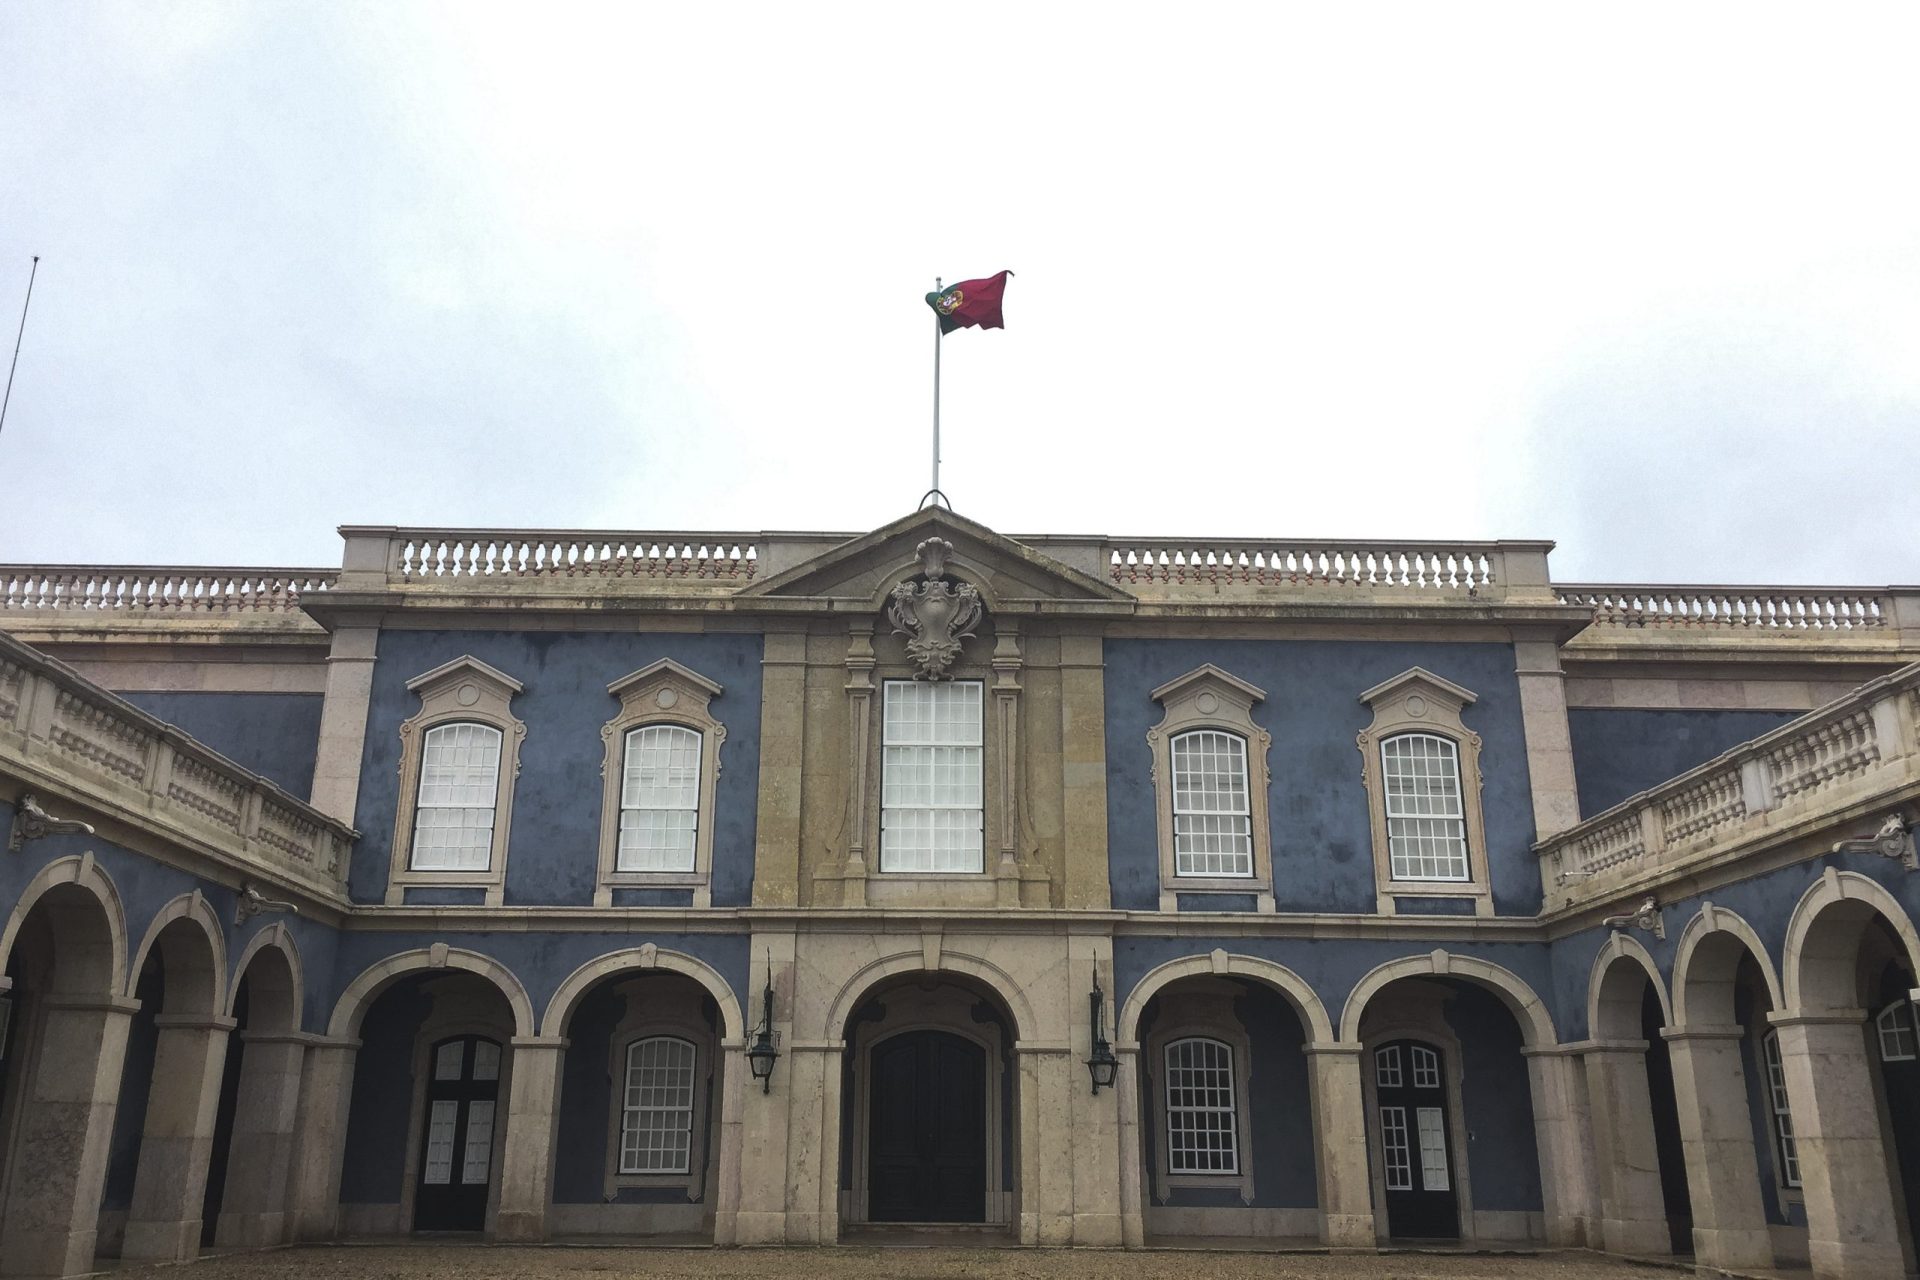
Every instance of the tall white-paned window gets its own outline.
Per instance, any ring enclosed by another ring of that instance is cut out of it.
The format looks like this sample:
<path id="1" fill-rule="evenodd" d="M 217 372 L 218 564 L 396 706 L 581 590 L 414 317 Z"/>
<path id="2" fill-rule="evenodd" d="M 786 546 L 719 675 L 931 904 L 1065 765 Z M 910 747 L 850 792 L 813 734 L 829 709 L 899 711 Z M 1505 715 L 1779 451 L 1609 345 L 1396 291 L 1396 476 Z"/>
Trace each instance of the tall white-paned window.
<path id="1" fill-rule="evenodd" d="M 1769 1031 L 1763 1038 L 1763 1048 L 1768 1084 L 1768 1095 L 1780 1165 L 1779 1172 L 1780 1180 L 1787 1188 L 1801 1187 L 1800 1169 L 1777 1032 Z"/>
<path id="2" fill-rule="evenodd" d="M 1199 730 L 1177 735 L 1171 742 L 1173 782 L 1172 795 L 1176 872 L 1178 876 L 1245 877 L 1253 876 L 1252 827 L 1245 740 L 1237 735 L 1217 730 Z"/>
<path id="3" fill-rule="evenodd" d="M 983 732 L 982 685 L 978 682 L 887 681 L 885 685 L 882 778 L 881 865 L 882 872 L 978 872 L 983 870 Z"/>
<path id="4" fill-rule="evenodd" d="M 502 738 L 500 730 L 473 722 L 437 725 L 425 733 L 410 858 L 414 870 L 485 871 L 490 867 Z"/>
<path id="5" fill-rule="evenodd" d="M 626 736 L 616 868 L 620 872 L 694 871 L 699 801 L 701 738 L 696 731 L 676 725 L 651 725 L 631 730 Z"/>
<path id="6" fill-rule="evenodd" d="M 1388 738 L 1380 744 L 1392 877 L 1397 880 L 1467 881 L 1470 877 L 1465 822 L 1457 749 L 1452 741 L 1436 735 L 1413 733 Z"/>
<path id="7" fill-rule="evenodd" d="M 663 1036 L 636 1040 L 627 1050 L 621 1125 L 619 1173 L 624 1174 L 665 1174 L 688 1173 L 690 1166 L 695 1086 L 695 1047 L 684 1039 Z"/>
<path id="8" fill-rule="evenodd" d="M 1886 1007 L 1875 1019 L 1882 1061 L 1910 1061 L 1916 1058 L 1916 1041 L 1912 1005 L 1908 1000 L 1902 999 Z"/>
<path id="9" fill-rule="evenodd" d="M 1197 1037 L 1173 1041 L 1165 1047 L 1165 1073 L 1168 1174 L 1237 1174 L 1239 1170 L 1233 1051 L 1230 1045 L 1212 1039 Z"/>

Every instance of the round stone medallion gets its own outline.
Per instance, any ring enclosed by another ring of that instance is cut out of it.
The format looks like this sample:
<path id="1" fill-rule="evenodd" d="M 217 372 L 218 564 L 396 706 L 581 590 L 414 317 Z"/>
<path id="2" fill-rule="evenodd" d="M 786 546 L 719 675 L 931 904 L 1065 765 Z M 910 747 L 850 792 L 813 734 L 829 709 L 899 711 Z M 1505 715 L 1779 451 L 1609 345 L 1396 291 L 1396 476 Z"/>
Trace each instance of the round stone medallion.
<path id="1" fill-rule="evenodd" d="M 1423 716 L 1427 713 L 1428 705 L 1426 699 L 1418 694 L 1410 697 L 1406 700 L 1405 707 L 1408 714 L 1416 717 Z"/>
<path id="2" fill-rule="evenodd" d="M 477 686 L 471 683 L 460 685 L 456 693 L 456 700 L 462 707 L 471 707 L 477 704 L 481 695 Z"/>
<path id="3" fill-rule="evenodd" d="M 1218 709 L 1220 704 L 1217 696 L 1210 692 L 1204 692 L 1197 697 L 1195 703 L 1197 710 L 1204 714 L 1214 714 Z"/>
<path id="4" fill-rule="evenodd" d="M 656 695 L 656 703 L 662 709 L 669 709 L 675 706 L 678 700 L 678 694 L 676 690 L 669 688 L 661 688 Z"/>

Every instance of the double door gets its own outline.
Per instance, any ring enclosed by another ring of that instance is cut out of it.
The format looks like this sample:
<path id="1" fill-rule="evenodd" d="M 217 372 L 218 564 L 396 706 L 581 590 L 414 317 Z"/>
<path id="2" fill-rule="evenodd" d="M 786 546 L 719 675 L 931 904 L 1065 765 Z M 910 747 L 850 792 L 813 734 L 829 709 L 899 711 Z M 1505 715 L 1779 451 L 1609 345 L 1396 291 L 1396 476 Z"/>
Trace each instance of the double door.
<path id="1" fill-rule="evenodd" d="M 924 1030 L 901 1033 L 881 1041 L 870 1050 L 870 1079 L 868 1217 L 875 1222 L 985 1222 L 986 1168 L 985 1093 L 985 1049 L 977 1043 L 946 1031 Z"/>
<path id="2" fill-rule="evenodd" d="M 484 1229 L 492 1166 L 502 1046 L 493 1040 L 477 1036 L 457 1036 L 437 1042 L 430 1052 L 419 1176 L 415 1199 L 415 1229 L 426 1231 L 479 1231 Z"/>
<path id="3" fill-rule="evenodd" d="M 1379 1045 L 1372 1054 L 1376 1104 L 1376 1123 L 1382 1157 L 1389 1236 L 1400 1239 L 1458 1239 L 1461 1233 L 1443 1054 L 1436 1046 L 1415 1040 L 1401 1040 Z"/>

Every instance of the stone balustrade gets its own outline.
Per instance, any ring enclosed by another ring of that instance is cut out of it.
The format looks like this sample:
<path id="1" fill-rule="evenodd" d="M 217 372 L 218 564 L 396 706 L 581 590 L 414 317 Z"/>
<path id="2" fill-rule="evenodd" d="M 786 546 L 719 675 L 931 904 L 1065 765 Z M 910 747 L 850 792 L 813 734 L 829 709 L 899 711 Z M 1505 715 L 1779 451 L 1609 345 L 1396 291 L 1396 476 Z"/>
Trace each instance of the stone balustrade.
<path id="1" fill-rule="evenodd" d="M 0 615 L 87 612 L 120 617 L 151 616 L 177 617 L 298 614 L 302 597 L 330 589 L 338 573 L 331 569 L 219 568 L 144 566 L 56 566 L 0 565 Z"/>
<path id="2" fill-rule="evenodd" d="M 1838 821 L 1876 820 L 1920 797 L 1920 669 L 1920 662 L 1860 686 L 1854 692 L 1536 844 L 1548 910 L 1603 899 L 1622 899 L 1748 851 L 1758 842 L 1816 833 Z"/>
<path id="3" fill-rule="evenodd" d="M 1561 602 L 1593 608 L 1595 627 L 1762 633 L 1822 631 L 1846 632 L 1886 630 L 1895 626 L 1895 591 L 1857 587 L 1806 587 L 1556 584 L 1555 592 Z"/>
<path id="4" fill-rule="evenodd" d="M 1493 601 L 1534 594 L 1543 603 L 1553 603 L 1546 591 L 1546 553 L 1552 544 L 1531 542 L 1332 542 L 1281 540 L 1130 538 L 1105 541 L 1109 579 L 1117 586 L 1146 598 L 1246 593 L 1257 598 L 1292 592 L 1406 599 L 1469 599 Z"/>
<path id="5" fill-rule="evenodd" d="M 664 580 L 679 585 L 743 586 L 755 578 L 759 560 L 754 534 L 718 533 L 410 529 L 354 530 L 349 535 L 371 533 L 386 535 L 386 575 L 390 583 L 463 585 L 474 579 L 617 578 Z"/>
<path id="6" fill-rule="evenodd" d="M 0 770 L 19 780 L 22 790 L 70 813 L 75 804 L 132 822 L 274 886 L 297 886 L 329 902 L 343 902 L 349 852 L 356 833 L 265 779 L 219 755 L 178 730 L 87 681 L 71 669 L 0 632 Z"/>

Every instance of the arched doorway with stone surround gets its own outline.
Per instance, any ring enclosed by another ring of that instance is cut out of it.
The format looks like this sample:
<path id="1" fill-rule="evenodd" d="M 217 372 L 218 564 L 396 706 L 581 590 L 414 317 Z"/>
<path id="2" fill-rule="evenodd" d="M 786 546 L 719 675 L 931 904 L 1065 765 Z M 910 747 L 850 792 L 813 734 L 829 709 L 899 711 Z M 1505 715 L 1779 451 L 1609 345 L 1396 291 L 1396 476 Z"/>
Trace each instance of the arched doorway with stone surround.
<path id="1" fill-rule="evenodd" d="M 1245 1237 L 1305 1243 L 1328 1240 L 1320 1191 L 1330 1157 L 1322 1132 L 1324 1118 L 1310 1045 L 1325 1047 L 1333 1035 L 1325 1010 L 1307 982 L 1273 962 L 1222 952 L 1171 961 L 1144 975 L 1117 1015 L 1116 1048 L 1124 1060 L 1119 1082 L 1122 1117 L 1122 1215 L 1129 1244 L 1162 1244 L 1182 1238 Z"/>
<path id="2" fill-rule="evenodd" d="M 1655 960 L 1639 942 L 1621 933 L 1612 934 L 1596 956 L 1590 981 L 1588 1019 L 1590 1041 L 1584 1059 L 1600 1198 L 1602 1243 L 1609 1252 L 1639 1255 L 1692 1254 L 1692 1214 L 1669 1047 L 1663 1033 L 1673 1018 Z"/>
<path id="3" fill-rule="evenodd" d="M 97 1249 L 102 1256 L 182 1262 L 197 1256 L 201 1239 L 204 1193 L 229 1030 L 225 1016 L 225 947 L 219 921 L 203 897 L 198 892 L 169 901 L 150 924 L 133 958 L 130 995 L 140 1003 L 130 1020 L 105 1184 L 102 1194 Z"/>
<path id="4" fill-rule="evenodd" d="M 227 1009 L 234 1023 L 227 1045 L 203 1210 L 203 1243 L 227 1248 L 268 1246 L 286 1241 L 291 1154 L 306 1042 L 301 1030 L 303 980 L 298 950 L 285 925 L 277 923 L 264 927 L 243 944 Z"/>
<path id="5" fill-rule="evenodd" d="M 1360 1045 L 1360 1073 L 1377 1239 L 1385 1241 L 1538 1242 L 1570 1243 L 1577 1238 L 1578 1159 L 1568 1106 L 1570 1059 L 1559 1049 L 1550 1016 L 1533 989 L 1511 972 L 1495 964 L 1442 951 L 1383 964 L 1359 981 L 1341 1012 L 1341 1041 Z"/>
<path id="6" fill-rule="evenodd" d="M 1817 1276 L 1900 1277 L 1915 1270 L 1914 1239 L 1903 1174 L 1920 1164 L 1913 1133 L 1913 1103 L 1904 1090 L 1889 1098 L 1889 1079 L 1900 1088 L 1899 1058 L 1905 1048 L 1897 1015 L 1883 1028 L 1877 1017 L 1898 1006 L 1889 994 L 1912 988 L 1920 969 L 1920 939 L 1906 910 L 1886 889 L 1865 876 L 1829 868 L 1799 902 L 1789 923 L 1783 954 L 1782 985 L 1786 1009 L 1772 1021 L 1780 1075 L 1790 1102 L 1807 1215 L 1809 1259 Z"/>
<path id="7" fill-rule="evenodd" d="M 351 983 L 336 1008 L 329 1030 L 335 1039 L 357 1038 L 347 1126 L 340 1158 L 339 1225 L 346 1236 L 391 1236 L 415 1233 L 481 1233 L 491 1231 L 498 1206 L 514 1070 L 511 1041 L 534 1032 L 531 1002 L 513 973 L 484 955 L 438 947 L 385 960 Z"/>
<path id="8" fill-rule="evenodd" d="M 0 936 L 0 964 L 4 964 L 11 1015 L 0 1068 L 0 1275 L 70 1276 L 93 1270 L 98 1221 L 132 1000 L 125 996 L 127 944 L 123 910 L 111 881 L 88 854 L 50 862 L 27 886 Z"/>
<path id="9" fill-rule="evenodd" d="M 1763 942 L 1749 923 L 1735 913 L 1708 902 L 1684 927 L 1675 950 L 1672 983 L 1673 1024 L 1666 1033 L 1689 1187 L 1695 1260 L 1698 1265 L 1734 1269 L 1765 1269 L 1806 1262 L 1806 1222 L 1792 1137 L 1794 1118 L 1768 1071 L 1772 1013 L 1780 1010 L 1781 989 Z"/>

